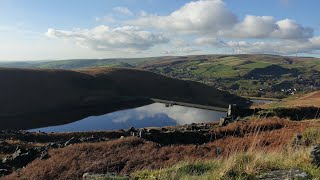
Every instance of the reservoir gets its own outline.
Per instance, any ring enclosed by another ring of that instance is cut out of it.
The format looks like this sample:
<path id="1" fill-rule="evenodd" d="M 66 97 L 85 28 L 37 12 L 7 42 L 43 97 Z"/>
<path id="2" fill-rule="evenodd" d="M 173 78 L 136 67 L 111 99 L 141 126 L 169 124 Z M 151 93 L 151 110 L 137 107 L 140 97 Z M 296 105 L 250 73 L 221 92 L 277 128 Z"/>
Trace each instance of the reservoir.
<path id="1" fill-rule="evenodd" d="M 226 112 L 220 112 L 176 105 L 170 106 L 169 107 L 162 103 L 155 103 L 137 108 L 128 109 L 114 112 L 98 116 L 91 116 L 72 123 L 57 126 L 53 126 L 41 128 L 33 129 L 29 131 L 54 132 L 68 132 L 91 131 L 116 130 L 123 129 L 127 129 L 131 127 L 139 128 L 150 127 L 156 127 L 171 126 L 188 124 L 195 123 L 204 123 L 218 121 L 222 117 L 226 117 Z"/>

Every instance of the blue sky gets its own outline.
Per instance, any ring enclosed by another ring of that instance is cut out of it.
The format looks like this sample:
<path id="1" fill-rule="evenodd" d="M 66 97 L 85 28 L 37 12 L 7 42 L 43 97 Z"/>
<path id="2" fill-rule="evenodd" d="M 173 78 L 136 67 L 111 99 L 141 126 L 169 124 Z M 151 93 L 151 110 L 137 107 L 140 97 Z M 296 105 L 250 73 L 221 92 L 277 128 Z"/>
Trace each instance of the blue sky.
<path id="1" fill-rule="evenodd" d="M 320 53 L 320 14 L 318 9 L 320 2 L 316 0 L 303 1 L 299 0 L 202 0 L 195 1 L 177 0 L 72 0 L 65 1 L 61 0 L 50 1 L 46 0 L 0 0 L 0 61 L 15 60 L 35 60 L 85 58 L 140 57 L 151 56 L 220 53 L 269 53 L 287 55 L 299 54 L 318 57 Z"/>

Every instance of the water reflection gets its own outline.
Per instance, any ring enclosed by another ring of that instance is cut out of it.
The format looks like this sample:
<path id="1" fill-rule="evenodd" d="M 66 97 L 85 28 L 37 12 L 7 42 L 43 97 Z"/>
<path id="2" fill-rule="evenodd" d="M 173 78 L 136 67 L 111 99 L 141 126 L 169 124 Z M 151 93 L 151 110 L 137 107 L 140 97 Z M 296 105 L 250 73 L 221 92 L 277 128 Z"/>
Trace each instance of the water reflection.
<path id="1" fill-rule="evenodd" d="M 65 132 L 84 131 L 103 130 L 107 130 L 126 129 L 132 126 L 137 128 L 150 127 L 159 127 L 166 126 L 209 122 L 218 120 L 221 117 L 225 116 L 226 112 L 220 112 L 200 109 L 180 106 L 175 105 L 170 107 L 165 107 L 165 105 L 161 103 L 155 103 L 149 105 L 127 110 L 118 111 L 99 116 L 93 116 L 68 124 L 57 126 L 48 127 L 30 130 L 33 131 L 56 132 Z"/>

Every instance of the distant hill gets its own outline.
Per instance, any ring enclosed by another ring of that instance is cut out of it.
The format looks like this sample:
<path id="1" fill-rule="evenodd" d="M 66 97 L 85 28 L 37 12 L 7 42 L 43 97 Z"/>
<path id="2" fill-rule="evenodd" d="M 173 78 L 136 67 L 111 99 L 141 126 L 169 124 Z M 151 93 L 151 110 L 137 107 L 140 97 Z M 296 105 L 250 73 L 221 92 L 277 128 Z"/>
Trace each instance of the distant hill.
<path id="1" fill-rule="evenodd" d="M 13 68 L 30 68 L 51 69 L 79 69 L 83 68 L 100 67 L 132 67 L 138 65 L 147 61 L 151 61 L 155 59 L 156 58 L 132 58 L 128 59 L 122 58 L 116 58 L 114 59 L 75 59 L 67 60 L 45 61 L 32 61 L 10 62 L 0 62 L 0 67 Z"/>
<path id="2" fill-rule="evenodd" d="M 124 68 L 93 68 L 75 71 L 66 70 L 32 69 L 15 69 L 1 68 L 0 71 L 0 117 L 1 129 L 8 128 L 32 128 L 51 125 L 55 125 L 74 121 L 96 113 L 100 114 L 105 113 L 120 107 L 122 100 L 139 97 L 181 101 L 220 107 L 227 107 L 230 103 L 245 104 L 246 100 L 231 94 L 197 82 L 179 80 L 150 72 L 141 70 Z M 133 106 L 141 104 L 138 102 L 131 105 Z M 142 104 L 148 102 L 141 102 Z M 125 102 L 126 106 L 129 105 Z"/>
<path id="3" fill-rule="evenodd" d="M 309 57 L 296 57 L 261 54 L 250 55 L 248 54 L 242 54 L 238 55 L 202 55 L 152 57 L 148 58 L 116 59 L 80 59 L 56 61 L 35 61 L 6 63 L 0 63 L 0 67 L 36 68 L 39 69 L 67 69 L 76 70 L 88 68 L 113 67 L 121 67 L 143 69 L 175 78 L 200 82 L 239 96 L 255 97 L 282 98 L 290 96 L 293 93 L 286 90 L 291 89 L 296 89 L 301 92 L 309 92 L 320 89 L 320 59 Z"/>
<path id="4" fill-rule="evenodd" d="M 243 54 L 241 55 L 213 55 L 191 56 L 185 57 L 178 59 L 172 59 L 152 61 L 139 65 L 138 68 L 144 69 L 176 78 L 192 80 L 204 83 L 240 96 L 255 97 L 282 98 L 287 97 L 296 92 L 291 92 L 292 89 L 296 89 L 299 92 L 309 92 L 320 89 L 320 59 L 308 57 L 291 57 L 272 55 L 249 55 Z M 284 84 L 290 85 L 292 86 L 284 86 Z"/>

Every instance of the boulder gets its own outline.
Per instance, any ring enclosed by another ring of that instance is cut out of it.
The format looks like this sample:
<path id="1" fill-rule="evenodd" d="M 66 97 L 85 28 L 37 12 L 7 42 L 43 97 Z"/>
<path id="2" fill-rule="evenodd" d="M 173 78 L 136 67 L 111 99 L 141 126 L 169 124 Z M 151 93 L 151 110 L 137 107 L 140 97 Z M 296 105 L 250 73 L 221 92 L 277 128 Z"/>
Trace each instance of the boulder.
<path id="1" fill-rule="evenodd" d="M 48 151 L 42 151 L 39 158 L 42 160 L 47 159 L 50 157 Z"/>
<path id="2" fill-rule="evenodd" d="M 127 132 L 132 133 L 136 133 L 137 131 L 134 127 L 130 127 Z"/>
<path id="3" fill-rule="evenodd" d="M 14 169 L 23 167 L 24 166 L 31 162 L 38 157 L 38 155 L 36 151 L 32 149 L 31 150 L 27 150 L 17 149 L 13 154 L 6 157 L 2 160 L 2 163 L 7 165 L 8 166 L 13 167 Z"/>
<path id="4" fill-rule="evenodd" d="M 64 145 L 64 146 L 68 146 L 73 144 L 81 142 L 79 141 L 81 140 L 74 138 L 76 137 L 72 137 L 72 138 L 65 142 Z"/>
<path id="5" fill-rule="evenodd" d="M 232 118 L 230 117 L 223 117 L 225 118 L 220 118 L 219 125 L 222 126 L 226 126 L 230 123 L 232 122 Z"/>
<path id="6" fill-rule="evenodd" d="M 44 159 L 46 155 L 48 148 L 44 147 L 33 147 L 35 148 L 27 149 L 23 149 L 17 148 L 15 152 L 11 155 L 7 156 L 8 157 L 3 158 L 1 167 L 2 165 L 11 169 L 16 169 L 21 168 L 25 166 L 37 158 L 43 156 Z"/>
<path id="7" fill-rule="evenodd" d="M 63 144 L 56 142 L 52 142 L 54 143 L 49 143 L 47 147 L 48 148 L 60 148 L 64 146 Z"/>

